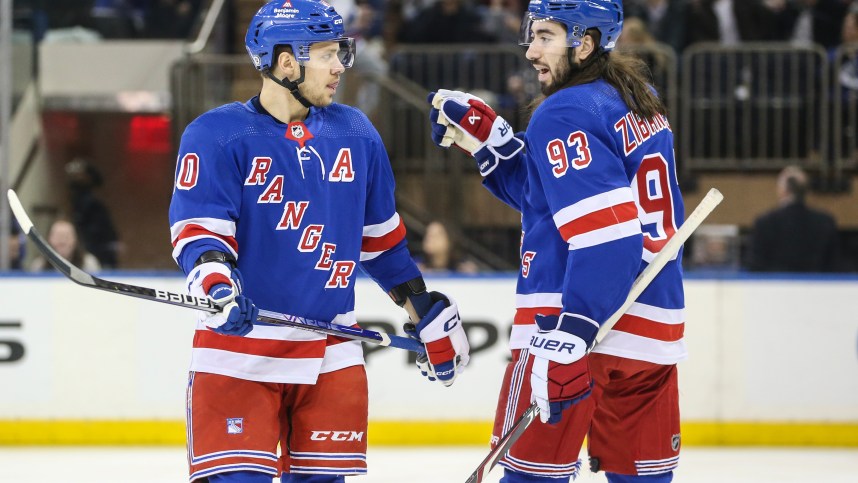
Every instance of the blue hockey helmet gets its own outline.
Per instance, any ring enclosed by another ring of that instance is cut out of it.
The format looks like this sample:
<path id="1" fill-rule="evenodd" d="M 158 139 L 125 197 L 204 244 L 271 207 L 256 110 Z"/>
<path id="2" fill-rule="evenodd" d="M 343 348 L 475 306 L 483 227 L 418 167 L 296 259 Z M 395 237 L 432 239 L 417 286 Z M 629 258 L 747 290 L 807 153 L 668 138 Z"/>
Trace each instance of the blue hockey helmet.
<path id="1" fill-rule="evenodd" d="M 302 65 L 310 60 L 310 45 L 320 42 L 340 42 L 338 58 L 345 68 L 352 67 L 355 54 L 354 39 L 344 36 L 344 23 L 342 18 L 333 7 L 321 0 L 277 0 L 268 3 L 259 9 L 249 25 L 245 40 L 246 48 L 257 70 L 264 72 L 271 68 L 274 50 L 277 45 L 289 45 L 298 62 Z"/>
<path id="2" fill-rule="evenodd" d="M 587 29 L 594 28 L 601 33 L 600 47 L 609 52 L 614 48 L 622 30 L 623 18 L 623 8 L 621 0 L 531 0 L 522 22 L 520 34 L 520 45 L 530 45 L 533 39 L 533 23 L 549 20 L 563 24 L 567 31 L 567 47 L 576 47 L 580 45 Z"/>

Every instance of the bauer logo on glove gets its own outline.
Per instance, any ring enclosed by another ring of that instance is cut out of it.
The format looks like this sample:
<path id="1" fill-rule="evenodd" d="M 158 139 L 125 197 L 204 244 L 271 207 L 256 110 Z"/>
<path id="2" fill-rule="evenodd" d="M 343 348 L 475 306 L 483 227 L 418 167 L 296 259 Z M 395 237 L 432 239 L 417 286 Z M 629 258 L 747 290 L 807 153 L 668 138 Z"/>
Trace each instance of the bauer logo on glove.
<path id="1" fill-rule="evenodd" d="M 536 315 L 535 322 L 540 330 L 530 340 L 529 358 L 531 359 L 531 402 L 535 402 L 540 410 L 541 422 L 553 424 L 561 420 L 563 411 L 590 395 L 592 384 L 587 349 L 589 345 L 582 335 L 591 341 L 595 337 L 598 326 L 593 327 L 584 319 L 568 313 L 558 315 Z"/>

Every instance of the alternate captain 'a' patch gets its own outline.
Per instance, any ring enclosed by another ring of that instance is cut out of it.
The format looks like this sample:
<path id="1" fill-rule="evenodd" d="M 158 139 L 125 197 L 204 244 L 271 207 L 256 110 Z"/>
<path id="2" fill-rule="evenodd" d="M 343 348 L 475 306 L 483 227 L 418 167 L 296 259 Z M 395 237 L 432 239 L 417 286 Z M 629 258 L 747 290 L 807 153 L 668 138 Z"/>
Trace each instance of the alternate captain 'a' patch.
<path id="1" fill-rule="evenodd" d="M 313 138 L 313 134 L 309 131 L 304 123 L 300 121 L 296 121 L 288 124 L 285 135 L 286 138 L 297 142 L 301 148 L 304 148 L 306 142 Z"/>

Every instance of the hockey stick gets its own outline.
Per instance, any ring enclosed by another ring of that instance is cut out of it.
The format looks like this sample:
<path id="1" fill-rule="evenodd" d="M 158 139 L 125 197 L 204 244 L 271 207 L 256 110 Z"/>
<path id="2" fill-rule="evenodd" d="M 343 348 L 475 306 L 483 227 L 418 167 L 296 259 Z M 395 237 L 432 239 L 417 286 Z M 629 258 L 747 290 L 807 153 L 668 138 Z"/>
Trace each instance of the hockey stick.
<path id="1" fill-rule="evenodd" d="M 695 230 L 723 199 L 723 195 L 717 189 L 712 188 L 682 225 L 642 272 L 636 278 L 624 303 L 600 328 L 597 334 L 594 346 L 601 342 L 610 330 L 658 274 L 665 265 L 676 256 L 680 248 Z M 465 483 L 479 483 L 483 480 L 534 420 L 539 413 L 539 409 L 534 402 L 498 442 L 495 447 L 480 464 Z"/>
<path id="2" fill-rule="evenodd" d="M 117 294 L 215 313 L 221 310 L 210 299 L 105 280 L 94 276 L 80 269 L 58 254 L 37 231 L 13 190 L 9 188 L 8 193 L 9 203 L 14 215 L 25 234 L 54 267 L 75 283 L 90 288 L 98 289 Z M 415 339 L 317 320 L 264 310 L 260 310 L 257 320 L 269 324 L 292 327 L 374 344 L 398 348 L 425 354 L 425 349 L 422 343 Z"/>

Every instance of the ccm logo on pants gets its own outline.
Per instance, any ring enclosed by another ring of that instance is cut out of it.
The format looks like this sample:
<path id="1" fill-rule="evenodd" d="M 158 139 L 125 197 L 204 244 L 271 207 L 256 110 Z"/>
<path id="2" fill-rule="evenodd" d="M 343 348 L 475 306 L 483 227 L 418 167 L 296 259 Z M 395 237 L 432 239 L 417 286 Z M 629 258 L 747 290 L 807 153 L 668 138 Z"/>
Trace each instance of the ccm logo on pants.
<path id="1" fill-rule="evenodd" d="M 361 441 L 364 433 L 363 432 L 347 431 L 312 431 L 311 438 L 309 439 L 316 441 L 324 441 L 328 440 L 335 441 Z"/>

